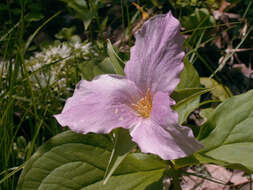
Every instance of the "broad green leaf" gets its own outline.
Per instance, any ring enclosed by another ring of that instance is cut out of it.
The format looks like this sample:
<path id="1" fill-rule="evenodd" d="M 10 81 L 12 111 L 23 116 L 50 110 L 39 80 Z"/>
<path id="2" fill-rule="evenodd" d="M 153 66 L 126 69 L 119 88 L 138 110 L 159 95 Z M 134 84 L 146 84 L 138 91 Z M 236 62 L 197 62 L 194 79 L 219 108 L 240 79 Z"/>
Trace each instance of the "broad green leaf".
<path id="1" fill-rule="evenodd" d="M 179 102 L 187 99 L 187 101 L 184 101 L 184 104 L 180 103 L 180 105 L 181 106 L 177 105 L 176 110 L 179 114 L 179 123 L 182 124 L 187 118 L 192 111 L 198 107 L 200 99 L 200 93 L 197 97 L 193 95 L 203 90 L 204 89 L 200 89 L 200 82 L 198 74 L 193 65 L 191 64 L 187 58 L 184 58 L 184 69 L 181 73 L 180 78 L 180 83 L 172 94 L 171 96 L 177 103 L 178 104 Z"/>
<path id="2" fill-rule="evenodd" d="M 185 89 L 181 89 L 175 90 L 171 96 L 177 103 L 177 104 L 181 104 L 185 101 L 186 101 L 187 98 L 191 98 L 189 97 L 197 93 L 199 93 L 208 89 L 203 88 L 183 88 Z"/>
<path id="3" fill-rule="evenodd" d="M 235 96 L 224 101 L 224 103 L 220 104 L 209 118 L 207 122 L 202 126 L 199 136 L 199 138 L 205 147 L 200 153 L 201 155 L 212 158 L 212 159 L 221 161 L 231 165 L 237 165 L 241 164 L 242 166 L 247 168 L 253 172 L 253 126 L 253 92 L 252 90 L 248 92 L 241 95 Z"/>
<path id="4" fill-rule="evenodd" d="M 101 74 L 105 74 L 104 73 L 100 68 L 100 67 L 93 62 L 95 61 L 86 61 L 85 63 L 81 64 L 78 65 L 81 72 L 83 78 L 87 80 L 91 80 L 96 76 Z"/>
<path id="5" fill-rule="evenodd" d="M 214 108 L 210 108 L 212 107 L 209 108 L 201 109 L 200 114 L 200 116 L 204 118 L 205 120 L 206 121 L 210 116 L 214 110 Z"/>
<path id="6" fill-rule="evenodd" d="M 177 102 L 177 103 L 174 107 L 174 109 L 178 112 L 179 116 L 179 124 L 182 124 L 187 118 L 189 114 L 197 108 L 198 108 L 199 104 L 199 99 L 201 95 L 210 91 L 212 89 L 196 88 L 191 88 L 189 89 L 175 90 L 173 93 L 172 98 L 176 100 Z"/>
<path id="7" fill-rule="evenodd" d="M 122 67 L 121 66 L 119 61 L 123 62 L 119 57 L 115 51 L 110 41 L 108 39 L 107 44 L 107 51 L 110 58 L 112 64 L 115 71 L 115 73 L 119 74 L 124 75 L 124 71 Z"/>
<path id="8" fill-rule="evenodd" d="M 111 177 L 106 185 L 103 185 L 103 181 L 106 167 L 110 157 L 113 146 L 109 138 L 106 135 L 92 134 L 83 135 L 68 131 L 54 137 L 42 146 L 38 150 L 25 165 L 24 169 L 19 180 L 18 190 L 70 190 L 112 190 L 116 189 L 127 190 L 156 189 L 161 189 L 161 178 L 166 167 L 165 162 L 154 156 L 138 153 L 132 153 L 127 156 Z"/>
<path id="9" fill-rule="evenodd" d="M 184 167 L 191 166 L 198 164 L 199 164 L 199 161 L 194 157 L 196 156 L 193 155 L 186 157 L 175 160 L 174 159 L 175 169 L 179 169 Z"/>
<path id="10" fill-rule="evenodd" d="M 103 73 L 108 73 L 115 74 L 115 71 L 112 65 L 109 57 L 106 57 L 104 60 L 97 64 L 99 68 L 103 71 L 105 72 Z"/>
<path id="11" fill-rule="evenodd" d="M 135 145 L 131 139 L 132 139 L 129 134 L 128 130 L 122 128 L 118 128 L 115 132 L 115 140 L 113 149 L 111 155 L 110 160 L 107 167 L 105 175 L 106 177 L 104 181 L 104 184 L 106 184 L 112 175 L 118 167 L 123 160 L 125 159 L 128 154 L 133 148 Z"/>
<path id="12" fill-rule="evenodd" d="M 81 72 L 83 78 L 88 80 L 92 80 L 95 77 L 102 74 L 109 74 L 107 73 L 115 74 L 114 69 L 111 64 L 111 62 L 109 58 L 108 57 L 101 61 L 98 62 L 97 59 L 81 62 L 78 65 Z"/>
<path id="13" fill-rule="evenodd" d="M 110 73 L 115 74 L 114 68 L 113 68 L 110 60 L 108 56 L 107 58 L 106 58 L 102 61 L 98 63 L 94 60 L 82 62 L 79 64 L 78 65 L 81 72 L 83 78 L 87 80 L 91 80 L 96 76 L 101 74 Z"/>
<path id="14" fill-rule="evenodd" d="M 193 65 L 191 64 L 187 58 L 184 58 L 184 68 L 180 75 L 180 82 L 177 87 L 176 90 L 188 88 L 199 88 L 200 86 L 200 81 L 199 76 Z"/>
<path id="15" fill-rule="evenodd" d="M 212 88 L 214 89 L 210 92 L 212 93 L 214 99 L 218 99 L 222 101 L 223 101 L 228 98 L 232 96 L 232 92 L 229 89 L 229 88 L 221 84 L 220 84 L 213 79 L 204 77 L 201 77 L 200 80 L 201 84 L 205 86 L 207 88 Z"/>
<path id="16" fill-rule="evenodd" d="M 234 163 L 232 164 L 224 161 L 218 160 L 209 156 L 205 155 L 207 154 L 200 153 L 196 153 L 194 154 L 195 158 L 200 162 L 198 163 L 207 164 L 211 164 L 209 163 L 214 164 L 224 166 L 224 167 L 233 169 L 240 170 L 244 171 L 248 173 L 252 173 L 252 169 L 247 168 L 239 163 Z"/>

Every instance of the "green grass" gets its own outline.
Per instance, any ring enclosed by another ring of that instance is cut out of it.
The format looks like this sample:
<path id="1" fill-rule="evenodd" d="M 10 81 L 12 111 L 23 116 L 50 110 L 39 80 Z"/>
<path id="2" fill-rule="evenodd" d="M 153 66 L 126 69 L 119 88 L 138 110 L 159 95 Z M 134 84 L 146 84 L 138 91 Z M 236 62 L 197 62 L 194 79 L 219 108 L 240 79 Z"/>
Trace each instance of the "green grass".
<path id="1" fill-rule="evenodd" d="M 0 169 L 0 189 L 15 189 L 17 182 L 17 177 L 24 164 L 31 156 L 35 149 L 51 136 L 55 135 L 61 131 L 61 130 L 51 116 L 56 112 L 60 110 L 57 107 L 60 103 L 50 104 L 48 103 L 58 98 L 54 96 L 51 91 L 51 86 L 47 86 L 42 89 L 34 89 L 34 81 L 31 80 L 33 73 L 29 73 L 27 64 L 25 61 L 26 53 L 32 40 L 42 27 L 60 13 L 57 13 L 42 24 L 31 36 L 25 43 L 24 38 L 24 33 L 26 29 L 24 23 L 24 4 L 21 2 L 21 13 L 19 22 L 4 35 L 1 39 L 2 47 L 5 48 L 2 54 L 3 58 L 1 65 L 0 80 L 1 80 L 0 113 L 1 114 L 0 123 L 1 128 L 0 131 L 0 162 L 1 160 Z"/>

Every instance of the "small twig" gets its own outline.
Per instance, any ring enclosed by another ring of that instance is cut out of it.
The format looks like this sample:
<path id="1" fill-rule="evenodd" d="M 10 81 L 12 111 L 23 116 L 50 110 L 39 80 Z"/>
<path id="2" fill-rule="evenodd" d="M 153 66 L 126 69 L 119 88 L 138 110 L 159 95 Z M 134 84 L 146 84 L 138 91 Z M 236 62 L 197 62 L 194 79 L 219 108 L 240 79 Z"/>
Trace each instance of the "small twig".
<path id="1" fill-rule="evenodd" d="M 183 173 L 188 176 L 189 175 L 190 175 L 204 179 L 218 184 L 225 185 L 227 184 L 225 183 L 224 182 L 224 181 L 217 179 L 213 177 L 205 176 L 201 174 L 192 173 L 190 172 L 186 172 L 184 171 Z"/>
<path id="2" fill-rule="evenodd" d="M 191 190 L 195 190 L 204 183 L 204 182 L 203 178 L 200 182 L 195 184 L 191 189 Z"/>
<path id="3" fill-rule="evenodd" d="M 173 162 L 169 160 L 168 162 L 170 167 L 172 171 L 173 184 L 173 188 L 176 190 L 182 190 L 180 183 L 178 174 L 176 169 L 175 168 L 174 164 Z"/>
<path id="4" fill-rule="evenodd" d="M 253 181 L 252 180 L 246 181 L 246 182 L 238 183 L 238 184 L 226 185 L 230 187 L 238 187 L 238 186 L 242 186 L 247 184 L 250 183 L 252 187 L 252 183 Z M 253 188 L 251 187 L 251 188 Z"/>

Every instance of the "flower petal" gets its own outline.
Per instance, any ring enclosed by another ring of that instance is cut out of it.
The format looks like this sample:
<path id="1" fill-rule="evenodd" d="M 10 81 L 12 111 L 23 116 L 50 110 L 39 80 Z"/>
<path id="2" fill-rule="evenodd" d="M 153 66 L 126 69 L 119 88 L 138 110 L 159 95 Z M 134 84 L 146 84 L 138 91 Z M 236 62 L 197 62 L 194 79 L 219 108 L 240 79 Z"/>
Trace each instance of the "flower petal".
<path id="1" fill-rule="evenodd" d="M 132 102 L 137 101 L 141 96 L 140 92 L 132 81 L 130 81 L 122 77 L 115 75 L 101 75 L 100 77 L 90 82 L 85 80 L 80 81 L 76 88 L 73 96 L 67 100 L 62 113 L 55 116 L 59 123 L 63 126 L 68 126 L 74 131 L 82 133 L 94 132 L 97 133 L 108 133 L 115 128 L 120 127 L 126 128 L 130 128 L 137 122 L 138 118 L 130 106 Z"/>
<path id="2" fill-rule="evenodd" d="M 167 93 L 157 92 L 153 98 L 152 106 L 151 115 L 149 120 L 143 120 L 131 133 L 133 139 L 139 146 L 142 152 L 151 153 L 159 155 L 162 159 L 169 160 L 175 159 L 189 155 L 194 153 L 199 149 L 203 147 L 194 137 L 192 132 L 190 128 L 186 127 L 178 126 L 178 115 L 175 111 L 170 108 L 170 106 L 175 104 L 174 100 L 169 97 Z"/>
<path id="3" fill-rule="evenodd" d="M 158 92 L 154 95 L 153 100 L 151 114 L 150 119 L 156 124 L 160 131 L 162 127 L 167 134 L 168 141 L 174 141 L 169 143 L 171 144 L 176 143 L 172 146 L 176 146 L 177 153 L 181 151 L 181 154 L 185 156 L 191 154 L 195 152 L 201 148 L 203 148 L 203 146 L 200 142 L 195 139 L 191 129 L 187 127 L 179 126 L 178 125 L 178 116 L 177 112 L 176 112 L 170 108 L 170 106 L 175 104 L 175 101 L 170 98 L 166 93 L 160 92 Z"/>
<path id="4" fill-rule="evenodd" d="M 153 97 L 151 114 L 150 118 L 160 125 L 165 127 L 166 128 L 168 126 L 177 126 L 178 124 L 178 113 L 171 109 L 171 105 L 175 105 L 175 101 L 169 97 L 167 93 L 159 92 L 157 92 Z"/>
<path id="5" fill-rule="evenodd" d="M 183 39 L 180 33 L 180 24 L 177 19 L 172 16 L 170 11 L 167 15 L 159 15 L 152 18 L 146 22 L 143 26 L 135 35 L 136 40 L 135 45 L 131 48 L 130 59 L 126 64 L 125 71 L 127 78 L 135 82 L 137 86 L 145 92 L 151 87 L 151 92 L 162 91 L 171 93 L 179 82 L 179 75 L 183 68 L 183 64 L 182 59 L 184 57 L 184 53 L 182 50 Z"/>
<path id="6" fill-rule="evenodd" d="M 199 149 L 203 145 L 201 145 L 191 138 L 188 137 L 192 135 L 191 131 L 184 127 L 181 129 L 177 129 L 173 126 L 173 130 L 166 130 L 155 122 L 149 119 L 146 119 L 139 123 L 131 132 L 132 140 L 136 142 L 140 148 L 142 152 L 155 154 L 159 156 L 165 160 L 172 160 L 187 156 L 192 154 Z"/>

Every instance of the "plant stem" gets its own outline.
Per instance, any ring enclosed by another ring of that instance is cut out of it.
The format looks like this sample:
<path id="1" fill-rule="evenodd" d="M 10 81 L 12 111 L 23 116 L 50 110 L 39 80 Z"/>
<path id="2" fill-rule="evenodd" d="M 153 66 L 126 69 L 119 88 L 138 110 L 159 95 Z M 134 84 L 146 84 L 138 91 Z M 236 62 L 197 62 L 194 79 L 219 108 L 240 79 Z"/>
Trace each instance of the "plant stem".
<path id="1" fill-rule="evenodd" d="M 171 175 L 173 179 L 173 189 L 176 190 L 182 190 L 180 183 L 179 176 L 178 177 L 178 172 L 175 168 L 173 162 L 169 160 L 168 162 L 170 166 L 171 172 L 172 170 Z"/>

